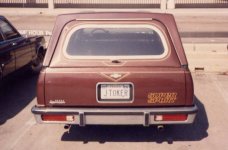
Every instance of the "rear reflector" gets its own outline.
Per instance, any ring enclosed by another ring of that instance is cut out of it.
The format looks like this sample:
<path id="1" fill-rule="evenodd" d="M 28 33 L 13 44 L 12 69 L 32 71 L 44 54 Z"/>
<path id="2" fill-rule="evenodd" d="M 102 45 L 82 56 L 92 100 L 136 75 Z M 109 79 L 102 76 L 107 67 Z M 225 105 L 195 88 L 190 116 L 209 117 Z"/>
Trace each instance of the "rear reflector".
<path id="1" fill-rule="evenodd" d="M 43 121 L 69 121 L 67 122 L 71 121 L 70 122 L 74 121 L 74 116 L 72 115 L 42 115 L 41 117 Z"/>
<path id="2" fill-rule="evenodd" d="M 163 115 L 155 115 L 155 121 L 183 121 L 187 120 L 188 115 L 186 114 L 165 114 Z"/>

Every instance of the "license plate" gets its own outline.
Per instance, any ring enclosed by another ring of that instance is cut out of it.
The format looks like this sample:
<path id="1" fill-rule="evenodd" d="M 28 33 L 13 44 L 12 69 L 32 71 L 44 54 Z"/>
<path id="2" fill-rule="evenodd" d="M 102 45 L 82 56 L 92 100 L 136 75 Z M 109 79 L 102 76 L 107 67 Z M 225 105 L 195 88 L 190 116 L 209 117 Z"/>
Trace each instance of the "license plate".
<path id="1" fill-rule="evenodd" d="M 112 84 L 106 83 L 108 84 L 99 84 L 98 87 L 98 97 L 99 97 L 98 99 L 102 101 L 102 100 L 105 101 L 105 100 L 107 101 L 111 100 L 116 101 L 121 101 L 132 100 L 133 89 L 132 84 Z"/>

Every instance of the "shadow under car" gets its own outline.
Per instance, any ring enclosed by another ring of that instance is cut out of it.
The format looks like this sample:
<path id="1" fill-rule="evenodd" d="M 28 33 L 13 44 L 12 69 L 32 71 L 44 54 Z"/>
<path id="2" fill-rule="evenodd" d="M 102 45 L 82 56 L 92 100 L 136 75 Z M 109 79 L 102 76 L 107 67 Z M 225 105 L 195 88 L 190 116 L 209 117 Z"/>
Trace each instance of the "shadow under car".
<path id="1" fill-rule="evenodd" d="M 31 73 L 24 69 L 14 73 L 9 76 L 8 76 L 1 81 L 0 90 L 0 125 L 4 124 L 7 120 L 14 117 L 15 116 L 22 110 L 35 98 L 36 94 L 36 84 L 38 76 L 36 75 L 31 74 Z"/>
<path id="2" fill-rule="evenodd" d="M 92 142 L 96 141 L 101 143 L 110 142 L 156 142 L 158 143 L 167 142 L 171 144 L 175 141 L 199 141 L 208 136 L 207 130 L 209 126 L 207 115 L 203 104 L 195 97 L 196 104 L 199 110 L 194 123 L 187 125 L 171 125 L 165 126 L 165 131 L 158 131 L 156 126 L 145 127 L 139 126 L 85 126 L 87 127 L 72 126 L 69 131 L 64 133 L 61 139 L 63 141 L 81 141 L 85 143 Z"/>

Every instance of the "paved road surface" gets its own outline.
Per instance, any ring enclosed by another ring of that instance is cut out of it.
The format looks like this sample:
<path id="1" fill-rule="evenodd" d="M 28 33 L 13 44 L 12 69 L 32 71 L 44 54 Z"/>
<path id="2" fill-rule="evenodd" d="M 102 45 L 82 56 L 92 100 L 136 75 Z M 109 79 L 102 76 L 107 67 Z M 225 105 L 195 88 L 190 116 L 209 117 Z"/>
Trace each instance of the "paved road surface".
<path id="1" fill-rule="evenodd" d="M 197 118 L 193 125 L 188 125 L 168 126 L 164 132 L 160 133 L 153 127 L 146 128 L 139 126 L 132 127 L 130 126 L 106 126 L 72 127 L 69 132 L 63 129 L 63 125 L 44 125 L 36 124 L 30 109 L 35 103 L 36 96 L 35 92 L 36 76 L 31 76 L 25 73 L 21 73 L 18 77 L 11 78 L 0 92 L 0 140 L 1 150 L 28 150 L 53 149 L 57 150 L 78 149 L 101 149 L 106 150 L 127 149 L 133 149 L 182 150 L 193 150 L 197 149 L 204 150 L 204 149 L 211 150 L 224 150 L 228 149 L 228 145 L 227 141 L 228 137 L 228 130 L 227 126 L 228 118 L 228 75 L 222 75 L 197 73 L 193 74 L 195 88 L 195 97 L 199 110 Z"/>

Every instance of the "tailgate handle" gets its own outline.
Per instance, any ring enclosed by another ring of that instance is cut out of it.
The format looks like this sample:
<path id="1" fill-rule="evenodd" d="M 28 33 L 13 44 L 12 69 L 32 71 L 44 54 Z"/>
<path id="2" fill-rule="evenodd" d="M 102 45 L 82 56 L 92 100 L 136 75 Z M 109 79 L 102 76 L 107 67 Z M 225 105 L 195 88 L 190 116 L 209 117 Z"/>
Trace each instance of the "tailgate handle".
<path id="1" fill-rule="evenodd" d="M 116 63 L 121 63 L 121 61 L 119 60 L 113 60 L 110 62 L 114 63 L 118 64 Z"/>

